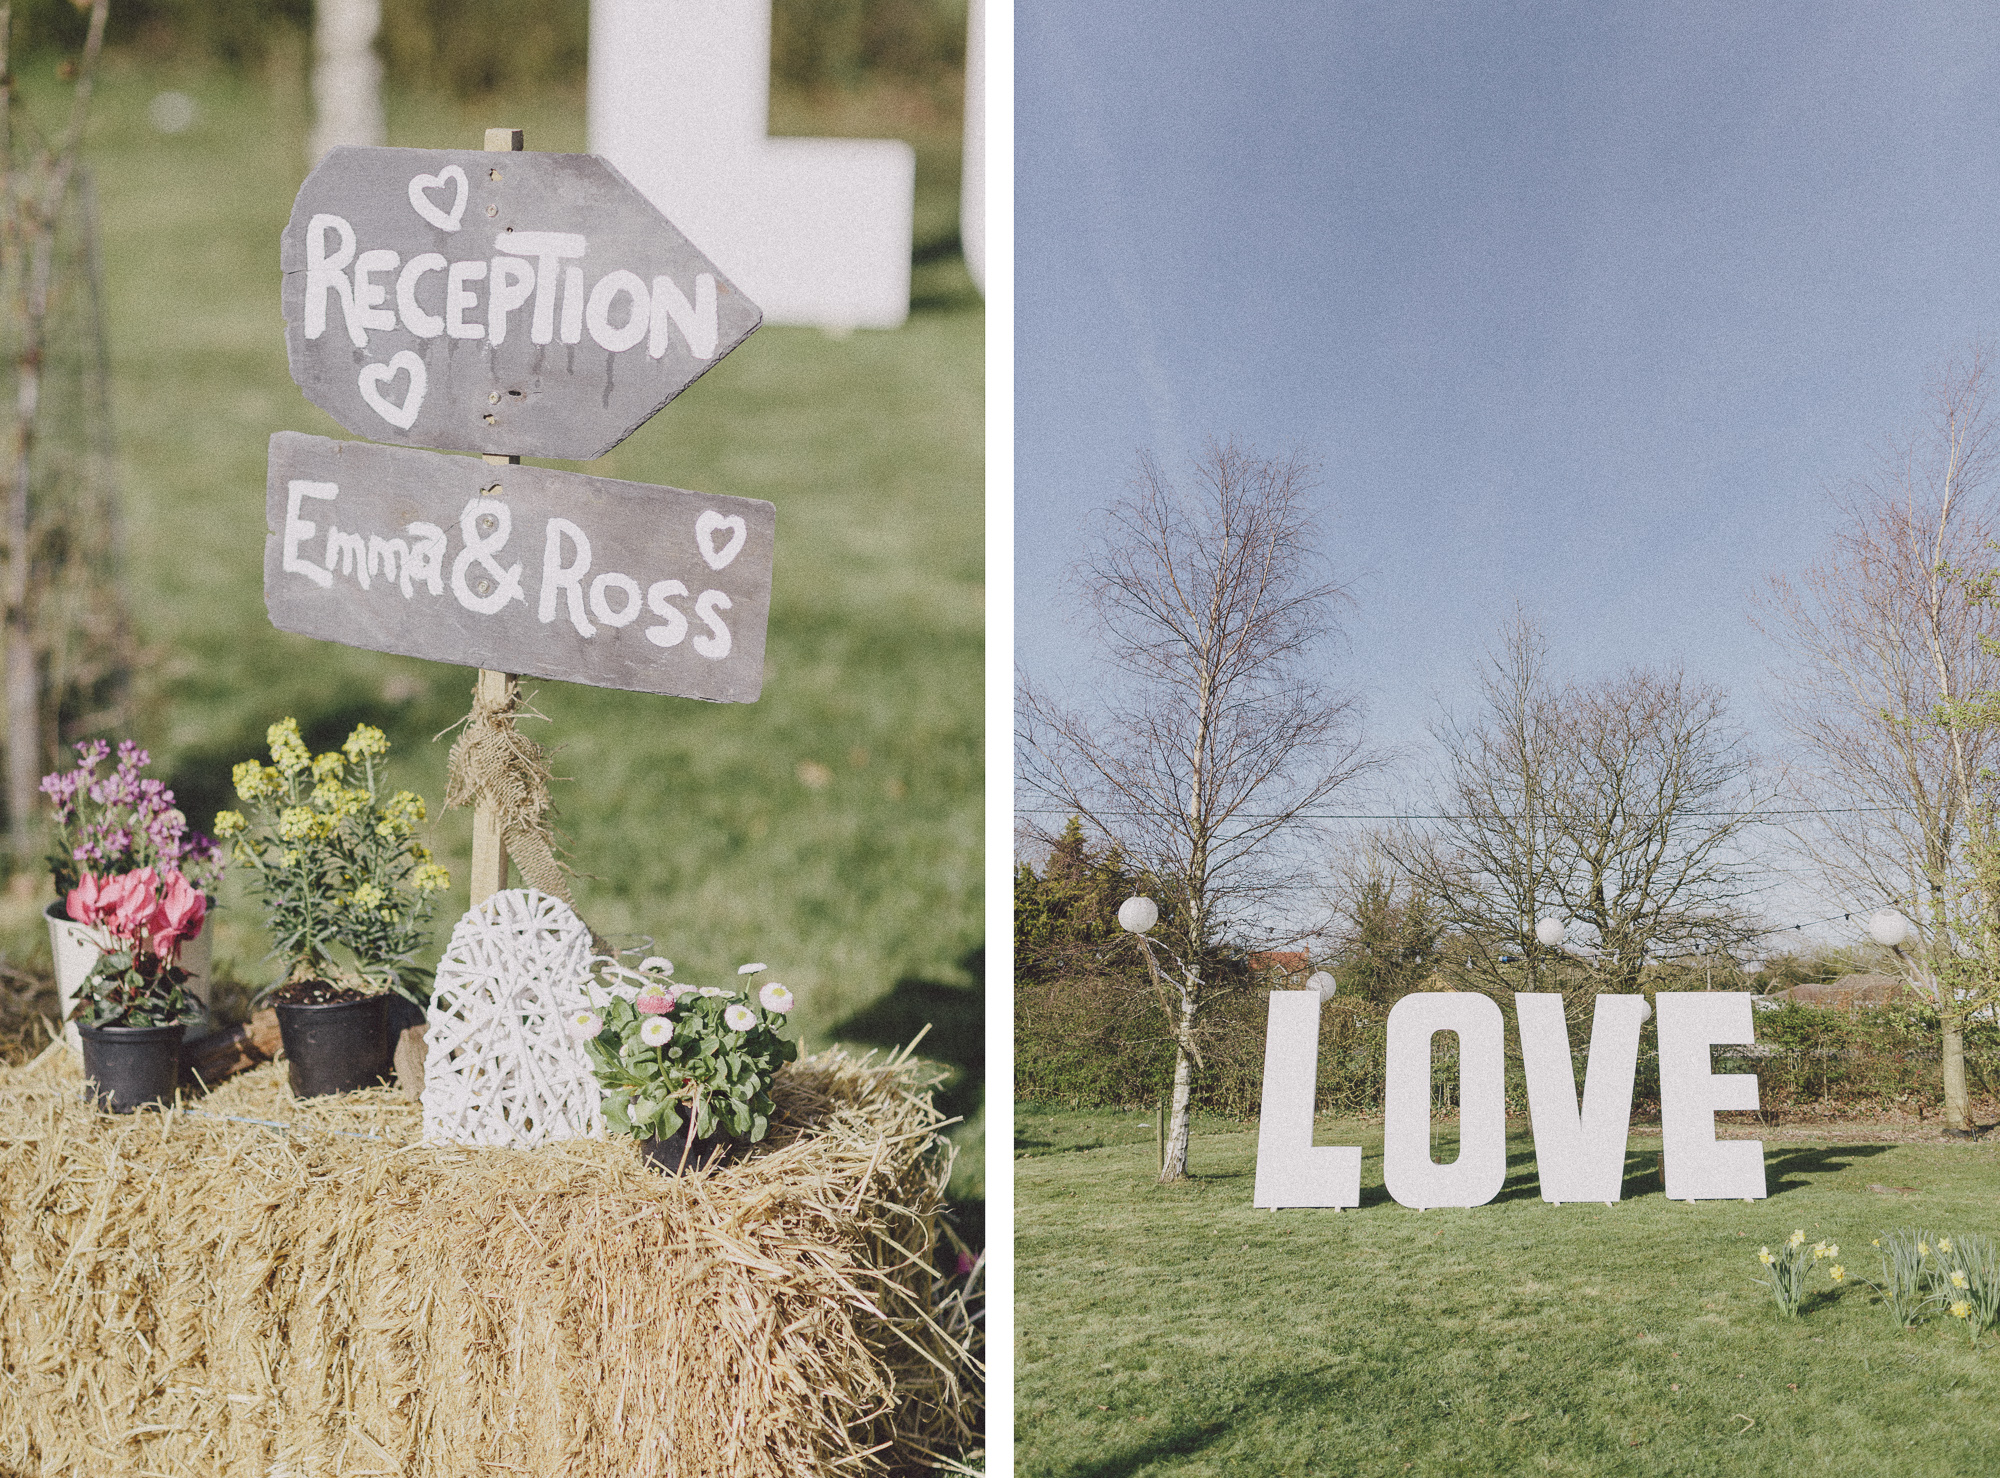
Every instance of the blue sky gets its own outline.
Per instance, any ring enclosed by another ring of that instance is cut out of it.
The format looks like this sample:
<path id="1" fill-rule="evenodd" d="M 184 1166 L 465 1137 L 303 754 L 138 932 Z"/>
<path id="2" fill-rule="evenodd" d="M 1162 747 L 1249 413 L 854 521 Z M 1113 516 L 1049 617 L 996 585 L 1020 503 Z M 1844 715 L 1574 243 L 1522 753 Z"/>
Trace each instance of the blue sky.
<path id="1" fill-rule="evenodd" d="M 1558 671 L 1587 679 L 1636 663 L 1675 663 L 1724 687 L 1760 746 L 1777 746 L 1760 691 L 1776 654 L 1747 620 L 1754 591 L 1815 557 L 1833 520 L 1825 489 L 1868 470 L 1875 449 L 1920 416 L 1922 385 L 1946 355 L 2000 329 L 2000 10 L 1957 4 L 1312 4 L 1018 0 L 1016 51 L 1016 659 L 1039 682 L 1084 674 L 1058 575 L 1145 446 L 1172 461 L 1214 434 L 1319 462 L 1326 543 L 1357 598 L 1338 672 L 1367 698 L 1371 735 L 1419 751 L 1439 701 L 1464 704 L 1476 660 L 1518 602 L 1547 629 Z M 1813 903 L 1774 899 L 1785 923 Z"/>

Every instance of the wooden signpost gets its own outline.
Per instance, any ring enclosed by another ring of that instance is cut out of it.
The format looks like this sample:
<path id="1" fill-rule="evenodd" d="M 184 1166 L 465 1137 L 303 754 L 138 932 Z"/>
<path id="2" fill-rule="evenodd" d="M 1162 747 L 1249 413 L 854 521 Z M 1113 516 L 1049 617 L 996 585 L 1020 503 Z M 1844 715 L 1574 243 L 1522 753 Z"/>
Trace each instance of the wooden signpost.
<path id="1" fill-rule="evenodd" d="M 534 850 L 533 884 L 568 898 L 542 821 L 548 778 L 538 749 L 513 730 L 518 674 L 717 701 L 752 702 L 760 696 L 775 517 L 771 504 L 520 466 L 521 455 L 582 460 L 606 453 L 751 334 L 761 311 L 612 167 L 591 155 L 526 155 L 520 130 L 487 129 L 485 151 L 335 148 L 303 183 L 280 245 L 288 358 L 300 389 L 348 430 L 378 442 L 479 453 L 479 460 L 281 432 L 272 436 L 267 479 L 266 605 L 275 626 L 348 645 L 479 666 L 473 709 L 453 757 L 449 790 L 475 794 L 471 902 L 506 887 L 508 837 Z"/>

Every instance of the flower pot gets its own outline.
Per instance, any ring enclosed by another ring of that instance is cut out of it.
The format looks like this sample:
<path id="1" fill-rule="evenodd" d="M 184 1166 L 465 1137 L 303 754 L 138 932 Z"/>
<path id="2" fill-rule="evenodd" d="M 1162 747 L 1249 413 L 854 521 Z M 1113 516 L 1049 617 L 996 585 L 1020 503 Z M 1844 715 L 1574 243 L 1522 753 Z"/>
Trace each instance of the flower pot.
<path id="1" fill-rule="evenodd" d="M 669 1174 L 721 1166 L 738 1157 L 746 1146 L 730 1136 L 719 1134 L 703 1137 L 695 1135 L 693 1120 L 687 1120 L 678 1132 L 665 1138 L 646 1138 L 639 1141 L 642 1156 L 655 1167 Z"/>
<path id="2" fill-rule="evenodd" d="M 101 955 L 97 938 L 91 929 L 68 919 L 64 901 L 58 898 L 43 910 L 50 932 L 65 1038 L 73 1050 L 81 1050 L 78 1028 L 69 1018 L 80 988 Z M 189 1014 L 183 1019 L 184 1040 L 195 1041 L 211 1033 L 216 1027 L 209 1009 L 211 958 L 210 914 L 204 918 L 200 932 L 183 946 L 179 963 L 189 976 L 183 987 L 191 1002 Z"/>
<path id="3" fill-rule="evenodd" d="M 386 1082 L 393 1071 L 393 1043 L 388 1029 L 387 996 L 377 995 L 357 1000 L 303 1005 L 274 1002 L 293 1096 L 310 1098 L 352 1091 Z"/>
<path id="4" fill-rule="evenodd" d="M 141 1108 L 172 1103 L 176 1087 L 184 1023 L 153 1027 L 99 1027 L 77 1024 L 86 1075 L 86 1094 L 94 1103 L 114 1113 L 129 1113 Z"/>

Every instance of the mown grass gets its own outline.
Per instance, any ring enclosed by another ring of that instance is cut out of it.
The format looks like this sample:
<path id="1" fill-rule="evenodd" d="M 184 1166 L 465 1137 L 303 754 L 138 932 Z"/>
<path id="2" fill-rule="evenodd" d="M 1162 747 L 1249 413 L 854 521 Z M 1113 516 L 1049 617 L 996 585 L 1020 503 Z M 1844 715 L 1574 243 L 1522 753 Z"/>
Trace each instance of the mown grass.
<path id="1" fill-rule="evenodd" d="M 764 697 L 755 705 L 714 705 L 534 680 L 535 734 L 556 753 L 558 824 L 580 871 L 580 910 L 613 939 L 651 936 L 684 977 L 706 983 L 755 958 L 797 991 L 803 1037 L 890 1046 L 924 1004 L 960 1025 L 980 1014 L 983 313 L 956 246 L 956 122 L 920 126 L 918 309 L 903 330 L 833 339 L 815 330 L 766 327 L 609 457 L 576 470 L 773 501 L 779 529 Z M 278 237 L 306 168 L 307 93 L 295 69 L 255 76 L 165 70 L 128 55 L 111 59 L 99 88 L 88 145 L 101 225 L 130 599 L 145 646 L 133 734 L 150 747 L 198 826 L 229 801 L 229 765 L 260 750 L 268 723 L 293 714 L 319 749 L 365 719 L 391 734 L 397 778 L 432 801 L 431 841 L 458 880 L 438 936 L 463 907 L 470 818 L 441 812 L 447 727 L 466 713 L 473 671 L 319 643 L 270 628 L 260 594 L 266 440 L 277 429 L 350 436 L 305 401 L 287 372 L 279 305 Z M 410 94 L 388 99 L 391 144 L 478 147 L 486 124 L 523 126 L 532 149 L 579 150 L 586 144 L 582 93 L 554 91 L 478 106 Z M 261 985 L 270 972 L 254 900 L 232 879 L 215 925 L 218 974 Z M 147 102 L 168 86 L 194 96 L 196 123 L 166 137 L 148 125 Z M 960 1049 L 954 1107 L 977 1112 L 980 1060 Z M 18 905 L 7 938 L 17 963 L 47 946 Z M 23 80 L 37 112 L 54 119 L 52 79 L 38 63 Z M 973 1135 L 957 1188 L 982 1194 Z"/>
<path id="2" fill-rule="evenodd" d="M 1767 1202 L 1669 1203 L 1660 1190 L 1658 1140 L 1634 1137 L 1620 1204 L 1548 1206 L 1539 1199 L 1529 1134 L 1510 1135 L 1508 1180 L 1497 1201 L 1482 1208 L 1415 1212 L 1391 1202 L 1382 1188 L 1379 1125 L 1322 1122 L 1315 1141 L 1364 1146 L 1363 1205 L 1357 1211 L 1252 1211 L 1255 1128 L 1221 1121 L 1198 1125 L 1188 1183 L 1158 1187 L 1151 1113 L 1046 1111 L 1016 1108 L 1016 1456 L 1023 1478 L 1133 1478 L 1142 1474 L 1958 1474 L 1989 1471 L 2000 1444 L 2000 1338 L 1975 1348 L 1951 1319 L 1897 1333 L 1865 1287 L 1816 1278 L 1818 1293 L 1798 1320 L 1782 1320 L 1757 1278 L 1756 1249 L 1799 1228 L 1839 1243 L 1849 1271 L 1872 1274 L 1870 1238 L 1911 1224 L 2000 1234 L 2000 1151 L 1991 1145 L 1767 1144 Z"/>

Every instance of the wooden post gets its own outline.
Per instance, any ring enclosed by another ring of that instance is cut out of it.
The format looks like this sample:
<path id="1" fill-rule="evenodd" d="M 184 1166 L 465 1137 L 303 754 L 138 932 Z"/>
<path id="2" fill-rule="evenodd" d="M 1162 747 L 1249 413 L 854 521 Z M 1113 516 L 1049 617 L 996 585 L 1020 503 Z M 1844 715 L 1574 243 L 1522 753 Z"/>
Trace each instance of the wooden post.
<path id="1" fill-rule="evenodd" d="M 473 907 L 507 886 L 508 862 L 499 814 L 491 802 L 483 796 L 475 801 L 469 902 Z M 517 688 L 517 677 L 512 674 L 483 669 L 479 670 L 476 693 L 480 701 L 490 704 L 509 701 Z M 510 152 L 525 150 L 524 132 L 518 129 L 490 128 L 486 130 L 484 146 L 487 151 Z M 518 465 L 519 456 L 483 454 L 483 461 L 498 465 Z"/>

